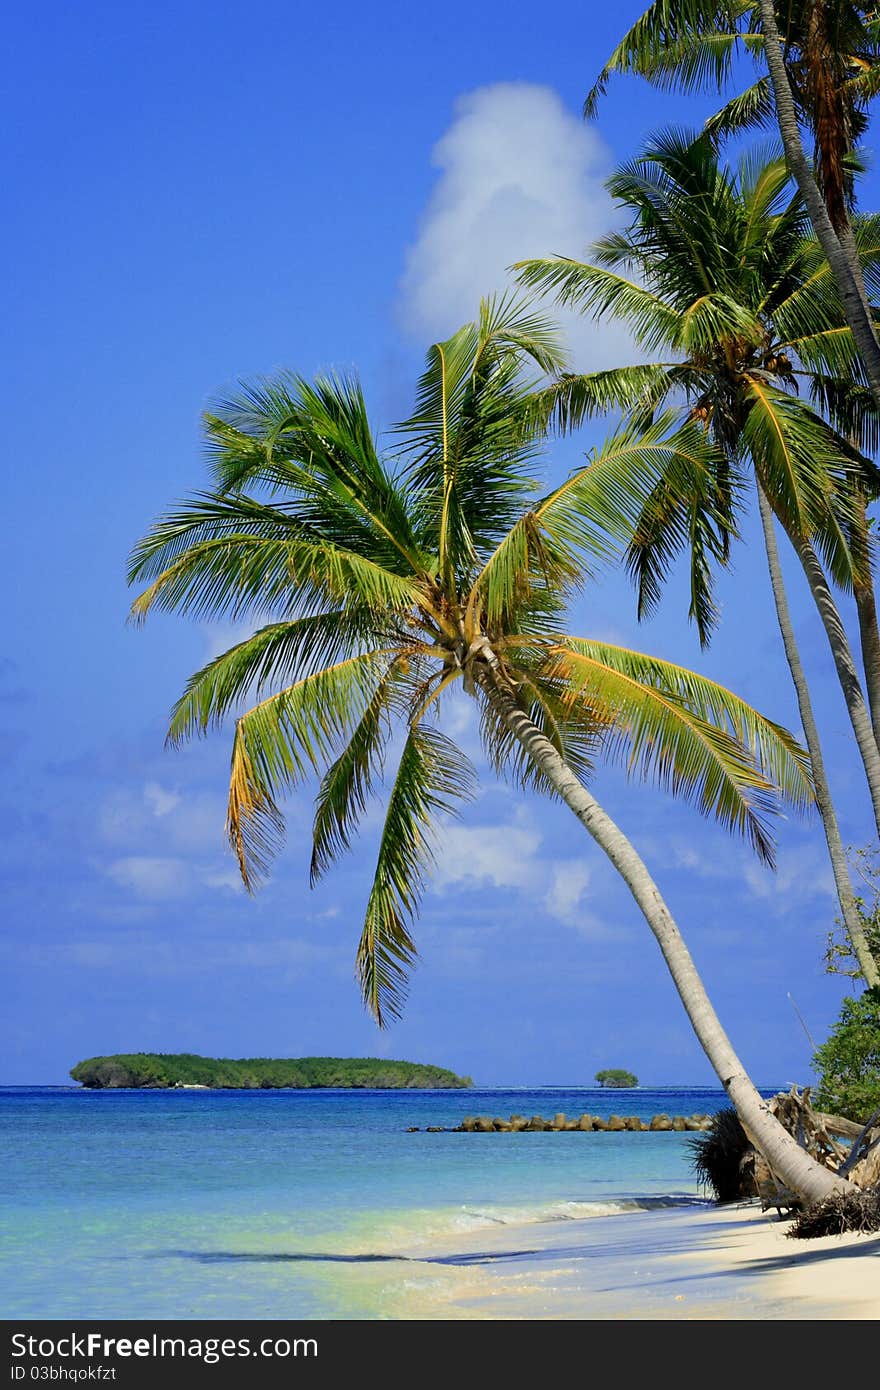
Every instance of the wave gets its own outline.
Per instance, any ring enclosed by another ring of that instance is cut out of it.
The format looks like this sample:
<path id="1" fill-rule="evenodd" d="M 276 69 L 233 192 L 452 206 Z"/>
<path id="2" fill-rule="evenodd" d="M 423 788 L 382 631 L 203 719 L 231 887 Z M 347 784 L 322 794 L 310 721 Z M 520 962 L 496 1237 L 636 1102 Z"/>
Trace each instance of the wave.
<path id="1" fill-rule="evenodd" d="M 512 1227 L 603 1218 L 672 1208 L 712 1206 L 712 1202 L 687 1193 L 639 1194 L 592 1200 L 561 1199 L 521 1204 L 482 1204 L 363 1213 L 348 1224 L 345 1233 L 339 1232 L 341 1249 L 363 1249 L 365 1244 L 387 1251 L 395 1251 L 499 1227 Z"/>
<path id="2" fill-rule="evenodd" d="M 496 1225 L 520 1225 L 589 1219 L 675 1207 L 712 1205 L 694 1196 L 686 1194 L 660 1194 L 587 1201 L 565 1200 L 525 1206 L 462 1208 L 453 1223 L 456 1230 L 479 1229 Z"/>

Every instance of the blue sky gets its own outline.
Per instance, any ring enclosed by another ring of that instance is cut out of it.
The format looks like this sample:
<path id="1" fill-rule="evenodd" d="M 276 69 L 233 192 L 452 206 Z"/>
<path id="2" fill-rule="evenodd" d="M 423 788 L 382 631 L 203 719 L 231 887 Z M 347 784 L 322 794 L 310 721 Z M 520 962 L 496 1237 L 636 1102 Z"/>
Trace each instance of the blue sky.
<path id="1" fill-rule="evenodd" d="M 615 84 L 594 127 L 578 119 L 585 88 L 642 0 L 604 8 L 562 3 L 539 25 L 532 5 L 419 7 L 177 3 L 20 6 L 6 13 L 3 259 L 7 269 L 4 371 L 7 639 L 1 661 L 3 849 L 2 1081 L 60 1083 L 77 1059 L 99 1052 L 160 1049 L 222 1055 L 387 1055 L 447 1064 L 487 1084 L 587 1083 L 601 1065 L 629 1065 L 648 1084 L 712 1081 L 649 932 L 622 887 L 566 811 L 484 779 L 481 797 L 449 833 L 418 933 L 422 954 L 405 1020 L 381 1036 L 361 1009 L 352 971 L 374 835 L 314 894 L 307 889 L 309 796 L 290 804 L 288 847 L 268 887 L 253 901 L 240 892 L 222 837 L 228 738 L 164 752 L 164 719 L 187 674 L 233 635 L 160 615 L 139 632 L 126 627 L 125 557 L 131 544 L 165 505 L 205 482 L 198 413 L 224 385 L 276 369 L 359 368 L 378 428 L 405 414 L 424 347 L 468 317 L 517 256 L 579 252 L 614 219 L 601 180 L 660 123 L 697 119 L 703 104 L 662 99 L 633 81 Z M 817 1041 L 827 1032 L 845 989 L 822 973 L 823 942 L 835 912 L 818 826 L 782 820 L 776 877 L 690 809 L 602 769 L 594 788 L 644 853 L 679 920 L 724 1023 L 757 1081 L 806 1079 L 811 1050 L 787 995 L 791 992 Z M 581 601 L 572 627 L 686 661 L 730 684 L 773 717 L 797 725 L 753 524 L 722 587 L 724 626 L 705 655 L 685 623 L 685 589 L 677 578 L 656 621 L 638 630 L 626 581 L 610 574 Z M 866 842 L 870 816 L 829 661 L 800 579 L 788 566 L 799 634 L 810 669 L 846 840 Z M 618 363 L 630 349 L 616 328 L 569 325 L 576 364 Z M 601 430 L 551 452 L 548 473 L 565 472 Z M 465 700 L 449 707 L 447 729 L 474 746 L 473 717 Z"/>

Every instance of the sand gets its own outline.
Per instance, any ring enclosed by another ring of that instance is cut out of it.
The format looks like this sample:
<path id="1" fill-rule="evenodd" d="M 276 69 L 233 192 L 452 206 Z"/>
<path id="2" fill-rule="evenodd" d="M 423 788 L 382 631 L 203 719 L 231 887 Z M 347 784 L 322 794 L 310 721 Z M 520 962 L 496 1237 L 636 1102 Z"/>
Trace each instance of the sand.
<path id="1" fill-rule="evenodd" d="M 880 1236 L 831 1237 L 812 1242 L 787 1239 L 788 1226 L 751 1204 L 720 1208 L 696 1204 L 667 1209 L 567 1221 L 493 1227 L 406 1251 L 409 1276 L 400 1290 L 397 1317 L 508 1319 L 655 1319 L 659 1320 L 870 1319 L 880 1318 Z"/>

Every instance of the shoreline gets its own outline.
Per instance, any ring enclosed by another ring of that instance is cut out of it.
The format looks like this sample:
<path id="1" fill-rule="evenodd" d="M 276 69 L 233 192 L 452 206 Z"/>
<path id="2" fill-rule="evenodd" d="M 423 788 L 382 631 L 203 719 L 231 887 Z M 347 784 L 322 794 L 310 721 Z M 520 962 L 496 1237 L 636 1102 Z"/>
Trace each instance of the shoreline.
<path id="1" fill-rule="evenodd" d="M 446 1237 L 399 1252 L 402 1258 L 432 1269 L 415 1276 L 411 1263 L 396 1316 L 404 1318 L 551 1320 L 872 1320 L 880 1317 L 880 1237 L 851 1235 L 796 1242 L 787 1238 L 789 1224 L 761 1211 L 758 1202 L 720 1207 L 695 1204 L 580 1219 L 489 1228 Z"/>

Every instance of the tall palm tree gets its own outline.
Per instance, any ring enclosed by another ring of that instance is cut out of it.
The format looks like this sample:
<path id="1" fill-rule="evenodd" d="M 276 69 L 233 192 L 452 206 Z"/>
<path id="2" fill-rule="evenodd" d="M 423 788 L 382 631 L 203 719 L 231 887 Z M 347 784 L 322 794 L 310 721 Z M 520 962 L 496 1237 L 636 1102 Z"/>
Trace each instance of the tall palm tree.
<path id="1" fill-rule="evenodd" d="M 841 1181 L 813 1162 L 767 1111 L 720 1024 L 677 926 L 644 862 L 585 785 L 596 757 L 615 754 L 746 836 L 764 859 L 772 853 L 767 824 L 776 785 L 798 804 L 810 797 L 805 761 L 792 737 L 721 686 L 659 659 L 566 633 L 565 603 L 606 545 L 583 508 L 584 469 L 541 497 L 529 477 L 540 441 L 529 410 L 534 384 L 525 378 L 526 363 L 548 371 L 561 365 L 551 330 L 531 312 L 505 300 L 482 305 L 480 319 L 430 350 L 414 409 L 390 458 L 380 457 L 355 380 L 282 378 L 244 389 L 205 420 L 216 484 L 156 523 L 132 554 L 131 580 L 149 583 L 133 606 L 138 619 L 156 607 L 204 616 L 262 614 L 272 619 L 191 677 L 171 717 L 172 742 L 205 732 L 236 710 L 228 810 L 228 833 L 248 888 L 266 872 L 283 830 L 281 797 L 311 771 L 319 772 L 311 871 L 316 878 L 349 846 L 368 800 L 385 783 L 386 812 L 356 962 L 364 999 L 380 1024 L 399 1013 L 415 948 L 411 929 L 432 857 L 437 819 L 470 793 L 475 773 L 465 756 L 434 722 L 445 692 L 458 681 L 479 704 L 484 747 L 498 772 L 563 800 L 619 871 L 658 941 L 694 1029 L 745 1125 L 783 1181 L 810 1201 L 841 1188 Z M 672 435 L 656 422 L 611 437 L 602 454 L 625 468 L 635 450 L 670 459 L 713 452 L 704 431 L 690 423 Z"/>
<path id="2" fill-rule="evenodd" d="M 771 10 L 782 40 L 786 71 L 799 125 L 809 131 L 813 140 L 816 177 L 835 231 L 845 228 L 853 200 L 853 151 L 867 129 L 869 104 L 880 92 L 880 18 L 874 8 L 841 0 L 770 0 Z M 766 67 L 760 0 L 655 0 L 619 42 L 585 100 L 585 115 L 593 116 L 613 74 L 632 73 L 663 89 L 722 92 L 740 79 L 745 61 L 760 69 Z M 707 129 L 717 136 L 777 123 L 772 81 L 767 70 L 753 83 L 729 98 L 719 112 L 707 121 Z"/>
<path id="3" fill-rule="evenodd" d="M 876 11 L 841 3 L 808 2 L 800 45 L 803 101 L 796 102 L 798 83 L 786 61 L 771 0 L 759 0 L 763 46 L 774 98 L 773 104 L 789 167 L 796 179 L 822 248 L 833 270 L 847 320 L 859 353 L 876 412 L 880 410 L 880 342 L 862 271 L 851 222 L 851 180 L 845 176 L 855 140 L 865 127 L 863 104 L 880 89 L 880 18 Z M 863 660 L 875 738 L 880 747 L 880 634 L 873 577 L 868 574 L 854 584 Z M 867 553 L 869 546 L 864 489 L 855 487 L 857 541 Z M 810 167 L 800 139 L 800 113 L 815 132 L 816 176 Z M 856 50 L 859 29 L 868 32 L 873 46 L 869 60 Z"/>
<path id="4" fill-rule="evenodd" d="M 848 0 L 728 0 L 713 4 L 697 0 L 655 0 L 619 43 L 585 102 L 585 113 L 592 116 L 613 72 L 632 72 L 663 88 L 724 90 L 742 67 L 736 60 L 742 55 L 769 69 L 755 83 L 733 96 L 705 126 L 715 137 L 778 122 L 788 162 L 836 280 L 843 310 L 863 361 L 867 382 L 880 409 L 880 348 L 852 228 L 854 153 L 868 125 L 868 107 L 880 90 L 880 14 L 874 6 L 857 5 Z M 873 578 L 869 572 L 854 584 L 864 670 L 875 738 L 880 745 L 880 635 Z M 815 149 L 812 169 L 801 141 L 800 129 L 809 130 Z M 858 541 L 867 549 L 868 534 L 865 516 L 857 526 Z M 855 497 L 856 507 L 865 513 L 864 497 Z"/>
<path id="5" fill-rule="evenodd" d="M 839 582 L 849 587 L 863 578 L 869 557 L 851 542 L 856 486 L 871 468 L 796 391 L 833 373 L 835 380 L 855 355 L 828 269 L 797 200 L 791 198 L 784 161 L 745 159 L 737 174 L 721 166 L 710 141 L 671 131 L 609 181 L 609 188 L 633 219 L 628 230 L 594 244 L 592 265 L 557 257 L 521 263 L 521 281 L 555 295 L 558 302 L 625 321 L 641 344 L 659 354 L 654 361 L 587 375 L 566 375 L 539 396 L 541 422 L 572 428 L 589 415 L 622 408 L 635 422 L 671 405 L 681 420 L 702 423 L 717 446 L 718 471 L 708 472 L 703 458 L 670 469 L 651 457 L 609 486 L 600 467 L 593 468 L 594 511 L 629 540 L 627 560 L 638 586 L 640 615 L 654 606 L 674 556 L 688 550 L 691 568 L 691 614 L 705 643 L 714 624 L 713 565 L 726 562 L 751 473 L 757 485 L 775 604 L 816 780 L 818 802 L 844 922 L 869 983 L 877 983 L 877 966 L 864 941 L 804 673 L 791 624 L 773 528 L 775 514 L 799 556 L 829 637 L 880 828 L 880 758 L 852 655 L 816 546 Z M 871 277 L 877 273 L 880 219 L 860 222 L 859 240 Z"/>

